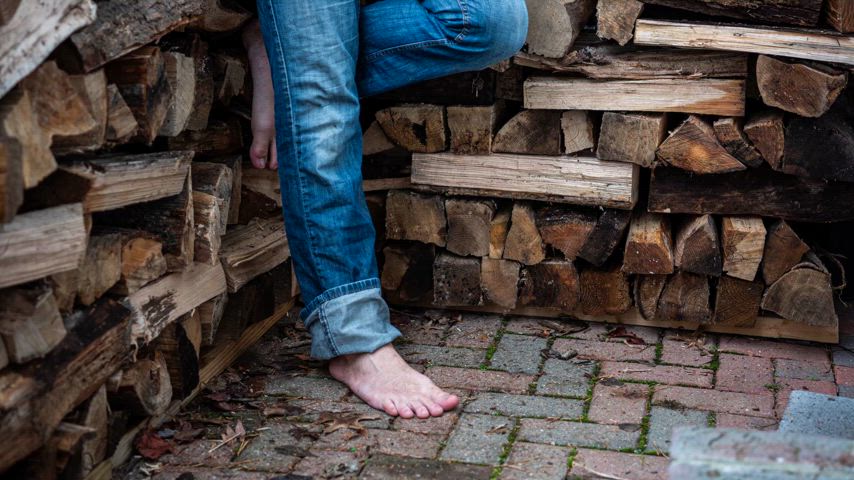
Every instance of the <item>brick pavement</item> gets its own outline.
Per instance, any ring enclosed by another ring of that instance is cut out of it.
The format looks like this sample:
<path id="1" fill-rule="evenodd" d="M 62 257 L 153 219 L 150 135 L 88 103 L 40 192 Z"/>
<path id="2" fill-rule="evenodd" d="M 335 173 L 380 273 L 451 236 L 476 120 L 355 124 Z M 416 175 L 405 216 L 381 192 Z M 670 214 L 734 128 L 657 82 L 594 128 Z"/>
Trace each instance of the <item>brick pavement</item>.
<path id="1" fill-rule="evenodd" d="M 661 329 L 628 327 L 618 335 L 609 335 L 615 326 L 592 324 L 578 332 L 577 322 L 565 330 L 533 318 L 414 311 L 394 314 L 394 321 L 406 335 L 400 346 L 405 356 L 439 384 L 465 399 L 460 409 L 436 420 L 393 419 L 370 409 L 305 358 L 305 348 L 280 353 L 260 343 L 228 382 L 244 383 L 247 374 L 262 393 L 227 401 L 238 410 L 222 412 L 223 406 L 202 396 L 189 407 L 185 417 L 195 426 L 199 418 L 220 418 L 201 422 L 205 433 L 159 459 L 157 479 L 186 478 L 183 473 L 221 478 L 333 478 L 553 479 L 598 478 L 664 479 L 671 429 L 685 425 L 712 425 L 760 430 L 775 429 L 791 392 L 800 389 L 854 396 L 854 337 L 846 338 L 842 347 L 721 335 L 707 336 Z M 244 442 L 233 442 L 210 453 L 227 425 L 233 425 L 239 417 L 248 428 Z M 275 331 L 263 341 L 275 341 Z M 280 413 L 268 415 L 271 405 Z"/>

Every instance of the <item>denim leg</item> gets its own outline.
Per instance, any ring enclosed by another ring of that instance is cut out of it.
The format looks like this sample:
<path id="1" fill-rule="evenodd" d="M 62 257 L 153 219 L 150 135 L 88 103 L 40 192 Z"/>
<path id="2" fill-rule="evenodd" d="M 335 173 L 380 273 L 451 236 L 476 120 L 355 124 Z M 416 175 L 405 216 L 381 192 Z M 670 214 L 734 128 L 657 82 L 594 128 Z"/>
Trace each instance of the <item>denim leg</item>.
<path id="1" fill-rule="evenodd" d="M 388 308 L 381 295 L 374 249 L 375 234 L 362 189 L 361 164 L 361 132 L 359 122 L 359 101 L 355 79 L 359 45 L 359 0 L 258 0 L 259 17 L 271 67 L 275 92 L 276 126 L 280 180 L 286 229 L 298 279 L 306 305 L 301 315 L 312 334 L 312 355 L 323 360 L 349 353 L 371 352 L 397 338 L 401 334 L 390 325 Z"/>

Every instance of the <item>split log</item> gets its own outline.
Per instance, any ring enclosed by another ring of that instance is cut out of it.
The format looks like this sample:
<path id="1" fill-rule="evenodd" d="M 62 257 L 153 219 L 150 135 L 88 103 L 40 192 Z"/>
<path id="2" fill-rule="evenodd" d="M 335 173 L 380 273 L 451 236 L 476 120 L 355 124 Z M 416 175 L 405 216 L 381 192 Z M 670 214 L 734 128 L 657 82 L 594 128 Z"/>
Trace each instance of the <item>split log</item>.
<path id="1" fill-rule="evenodd" d="M 226 282 L 222 265 L 191 264 L 186 270 L 166 276 L 127 297 L 127 302 L 133 312 L 132 338 L 137 342 L 147 344 L 158 336 L 164 328 L 200 305 L 226 291 Z"/>
<path id="2" fill-rule="evenodd" d="M 219 325 L 223 318 L 228 300 L 228 294 L 224 293 L 200 305 L 197 309 L 201 326 L 202 346 L 210 347 L 215 344 L 216 335 Z"/>
<path id="3" fill-rule="evenodd" d="M 236 117 L 231 117 L 225 120 L 211 120 L 207 126 L 197 130 L 188 128 L 180 135 L 167 139 L 167 146 L 169 150 L 191 150 L 197 153 L 195 158 L 205 158 L 227 156 L 241 153 L 244 147 L 241 123 Z"/>
<path id="4" fill-rule="evenodd" d="M 711 215 L 702 215 L 686 221 L 681 227 L 676 235 L 676 241 L 674 251 L 674 259 L 676 267 L 687 272 L 716 277 L 720 276 L 722 271 L 722 263 L 720 243 L 717 228 Z"/>
<path id="5" fill-rule="evenodd" d="M 229 215 L 233 184 L 233 177 L 231 169 L 224 164 L 205 162 L 192 162 L 192 175 L 195 229 L 195 261 L 210 263 L 218 261 L 219 252 L 221 244 L 221 237 L 225 234 Z"/>
<path id="6" fill-rule="evenodd" d="M 238 216 L 237 224 L 245 224 L 257 217 L 264 217 L 281 215 L 282 209 L 282 195 L 279 178 L 277 172 L 267 169 L 248 168 L 241 174 L 242 178 Z"/>
<path id="7" fill-rule="evenodd" d="M 382 129 L 378 121 L 374 120 L 369 127 L 363 132 L 362 145 L 363 150 L 361 155 L 366 156 L 375 155 L 388 152 L 398 148 L 388 137 Z M 450 120 L 451 113 L 449 109 L 449 127 L 457 122 Z M 454 148 L 453 133 L 452 134 L 452 149 Z M 491 144 L 491 135 L 490 137 L 490 146 Z"/>
<path id="8" fill-rule="evenodd" d="M 611 257 L 623 238 L 632 216 L 631 211 L 624 210 L 606 209 L 599 217 L 594 228 L 588 236 L 587 240 L 577 255 L 595 266 L 601 266 Z"/>
<path id="9" fill-rule="evenodd" d="M 168 371 L 168 378 L 171 384 L 171 390 L 174 398 L 183 400 L 188 397 L 199 384 L 199 373 L 200 369 L 199 354 L 199 348 L 201 344 L 201 327 L 198 314 L 193 310 L 167 326 L 155 341 L 154 346 L 163 356 L 165 365 Z"/>
<path id="10" fill-rule="evenodd" d="M 636 165 L 614 162 L 604 162 L 588 157 L 561 157 L 506 154 L 495 154 L 487 156 L 460 156 L 452 154 L 414 154 L 412 162 L 412 182 L 414 187 L 456 195 L 482 196 L 601 206 L 612 208 L 631 209 L 637 201 L 637 194 L 639 169 Z"/>
<path id="11" fill-rule="evenodd" d="M 524 85 L 524 107 L 530 109 L 675 112 L 728 116 L 744 116 L 745 81 L 737 79 L 706 79 L 600 80 L 591 79 L 535 76 L 527 79 Z"/>
<path id="12" fill-rule="evenodd" d="M 215 158 L 206 159 L 206 163 L 214 163 L 226 166 L 230 171 L 230 177 L 232 182 L 230 187 L 227 191 L 225 187 L 217 186 L 215 195 L 223 200 L 223 210 L 227 210 L 227 225 L 237 224 L 240 212 L 242 190 L 243 186 L 243 180 L 242 155 L 235 155 Z M 201 164 L 203 162 L 195 162 L 193 165 Z M 279 202 L 281 202 L 281 195 L 279 194 Z M 210 167 L 202 167 L 201 168 L 207 169 Z M 226 209 L 225 204 L 228 205 Z"/>
<path id="13" fill-rule="evenodd" d="M 437 105 L 415 104 L 411 105 L 400 105 L 380 110 L 376 114 L 376 118 L 384 132 L 391 141 L 410 152 L 431 153 L 445 150 L 447 142 L 446 131 L 445 108 Z"/>
<path id="14" fill-rule="evenodd" d="M 605 112 L 602 117 L 602 121 L 596 155 L 599 159 L 634 163 L 644 167 L 653 167 L 656 158 L 655 154 L 659 146 L 664 140 L 666 135 L 667 121 L 667 114 L 622 113 L 616 112 Z"/>
<path id="15" fill-rule="evenodd" d="M 446 253 L 441 253 L 436 258 L 433 266 L 434 292 L 433 304 L 439 306 L 476 306 L 482 304 L 481 275 L 481 258 L 461 257 Z"/>
<path id="16" fill-rule="evenodd" d="M 91 71 L 126 54 L 160 38 L 168 32 L 184 25 L 192 18 L 197 16 L 203 12 L 201 3 L 196 0 L 178 0 L 165 3 L 160 0 L 144 0 L 135 3 L 111 2 L 98 5 L 97 18 L 95 22 L 71 36 L 71 42 L 79 54 L 82 66 L 85 71 Z"/>
<path id="17" fill-rule="evenodd" d="M 741 327 L 752 327 L 758 318 L 764 286 L 761 282 L 751 282 L 724 275 L 720 279 L 717 286 L 713 323 L 723 325 L 729 325 Z"/>
<path id="18" fill-rule="evenodd" d="M 37 113 L 33 106 L 30 93 L 24 90 L 16 89 L 0 101 L 0 137 L 5 145 L 4 152 L 8 156 L 6 161 L 11 176 L 6 179 L 8 189 L 12 192 L 33 187 L 57 168 L 56 160 L 50 150 L 51 137 L 50 132 L 41 127 Z"/>
<path id="19" fill-rule="evenodd" d="M 489 154 L 493 147 L 493 137 L 498 129 L 499 122 L 504 118 L 505 102 L 498 102 L 490 106 L 447 106 L 447 119 L 450 138 L 450 151 L 459 154 Z"/>
<path id="20" fill-rule="evenodd" d="M 56 47 L 69 37 L 72 33 L 95 20 L 96 6 L 92 0 L 49 0 L 45 2 L 22 1 L 7 22 L 0 22 L 0 76 L 0 97 L 4 96 L 22 79 L 38 67 Z M 3 6 L 9 6 L 7 0 Z"/>
<path id="21" fill-rule="evenodd" d="M 181 54 L 194 59 L 195 77 L 194 99 L 186 125 L 184 129 L 195 131 L 204 130 L 208 125 L 210 112 L 214 102 L 213 60 L 208 53 L 208 45 L 199 34 L 169 35 L 162 42 L 164 50 Z"/>
<path id="22" fill-rule="evenodd" d="M 107 115 L 108 103 L 106 77 L 103 70 L 97 70 L 88 74 L 70 76 L 69 80 L 78 97 L 83 103 L 93 121 L 89 131 L 68 135 L 57 134 L 53 139 L 51 149 L 56 153 L 62 155 L 96 150 L 102 147 L 106 138 Z"/>
<path id="23" fill-rule="evenodd" d="M 146 235 L 131 235 L 124 242 L 121 255 L 121 277 L 113 289 L 114 293 L 121 295 L 130 295 L 140 290 L 141 288 L 164 275 L 167 271 L 167 262 L 162 251 L 162 243 Z"/>
<path id="24" fill-rule="evenodd" d="M 121 234 L 113 233 L 90 235 L 85 256 L 79 270 L 77 292 L 80 303 L 87 306 L 91 305 L 114 286 L 121 279 L 123 264 L 122 259 L 123 243 Z"/>
<path id="25" fill-rule="evenodd" d="M 723 217 L 722 224 L 723 269 L 729 276 L 753 282 L 762 259 L 765 244 L 766 230 L 761 217 Z"/>
<path id="26" fill-rule="evenodd" d="M 95 432 L 90 428 L 65 421 L 63 421 L 48 435 L 42 447 L 33 454 L 4 473 L 11 478 L 32 478 L 56 480 L 61 473 L 64 478 L 72 474 L 71 470 L 75 470 L 78 466 L 72 463 L 79 459 L 80 449 L 83 441 L 94 436 Z"/>
<path id="27" fill-rule="evenodd" d="M 481 260 L 481 278 L 484 304 L 492 304 L 510 311 L 516 307 L 518 296 L 518 286 L 520 278 L 520 264 L 513 261 L 486 257 Z"/>
<path id="28" fill-rule="evenodd" d="M 529 20 L 528 36 L 526 42 L 528 51 L 534 54 L 555 58 L 563 57 L 568 52 L 595 9 L 595 0 L 559 0 L 537 1 L 527 0 Z"/>
<path id="29" fill-rule="evenodd" d="M 849 1 L 843 0 L 827 0 L 826 15 L 827 22 L 840 32 L 847 33 L 854 32 L 854 6 Z"/>
<path id="30" fill-rule="evenodd" d="M 111 84 L 107 86 L 108 106 L 108 113 L 106 133 L 106 140 L 112 143 L 119 144 L 128 142 L 137 132 L 139 125 L 116 85 Z"/>
<path id="31" fill-rule="evenodd" d="M 135 138 L 146 143 L 153 142 L 166 118 L 167 111 L 173 99 L 173 92 L 167 79 L 165 62 L 160 50 L 156 47 L 150 46 L 141 48 L 107 64 L 105 68 L 109 81 L 116 84 L 124 100 L 133 113 L 139 127 Z"/>
<path id="32" fill-rule="evenodd" d="M 290 251 L 285 233 L 282 217 L 274 217 L 267 219 L 255 219 L 245 226 L 239 226 L 230 231 L 223 237 L 220 252 L 220 256 L 228 285 L 228 291 L 233 293 L 254 278 L 273 269 L 290 258 Z"/>
<path id="33" fill-rule="evenodd" d="M 195 102 L 196 74 L 195 59 L 177 52 L 167 52 L 163 52 L 163 57 L 166 80 L 173 94 L 172 100 L 168 105 L 164 120 L 158 131 L 159 136 L 173 137 L 178 135 L 185 129 L 191 114 L 191 110 Z"/>
<path id="34" fill-rule="evenodd" d="M 639 19 L 636 24 L 634 43 L 641 45 L 653 45 L 692 48 L 699 46 L 710 49 L 736 51 L 799 58 L 816 61 L 854 65 L 854 38 L 825 31 L 808 31 L 792 29 L 778 29 L 757 27 Z"/>
<path id="35" fill-rule="evenodd" d="M 672 166 L 700 174 L 713 174 L 726 173 L 746 169 L 744 165 L 729 153 L 718 141 L 711 125 L 697 116 L 691 115 L 660 145 L 657 151 L 657 158 Z"/>
<path id="36" fill-rule="evenodd" d="M 586 315 L 600 316 L 605 315 L 619 315 L 627 312 L 632 306 L 632 300 L 628 275 L 622 272 L 619 265 L 604 269 L 585 269 L 580 272 L 580 309 Z"/>
<path id="37" fill-rule="evenodd" d="M 788 320 L 798 323 L 815 326 L 828 326 L 837 327 L 838 319 L 834 306 L 833 292 L 830 275 L 818 259 L 814 261 L 807 261 L 797 265 L 788 272 L 783 275 L 765 291 L 761 305 L 762 309 L 773 312 Z"/>
<path id="38" fill-rule="evenodd" d="M 575 153 L 584 150 L 592 150 L 595 146 L 593 123 L 589 112 L 583 111 L 568 111 L 562 113 L 561 120 L 561 128 L 563 133 L 564 143 L 564 153 L 569 154 Z"/>
<path id="39" fill-rule="evenodd" d="M 545 258 L 545 248 L 540 232 L 537 227 L 536 216 L 532 206 L 527 203 L 518 202 L 513 205 L 510 227 L 505 242 L 503 254 L 504 259 L 517 261 L 525 265 L 533 265 L 542 262 Z"/>
<path id="40" fill-rule="evenodd" d="M 580 290 L 578 273 L 572 262 L 563 260 L 547 260 L 537 264 L 523 268 L 520 282 L 519 305 L 523 306 L 540 307 L 558 310 L 565 313 L 570 313 L 575 310 L 579 302 Z"/>
<path id="41" fill-rule="evenodd" d="M 760 55 L 757 60 L 756 77 L 759 90 L 765 104 L 774 107 L 806 117 L 819 117 L 829 110 L 831 106 L 847 84 L 847 73 L 819 64 L 808 65 L 803 63 L 787 62 L 764 55 Z"/>
<path id="42" fill-rule="evenodd" d="M 714 121 L 713 126 L 716 137 L 723 147 L 733 156 L 746 166 L 753 167 L 759 167 L 765 162 L 762 155 L 747 138 L 743 129 L 742 119 L 733 117 L 719 119 Z"/>
<path id="43" fill-rule="evenodd" d="M 768 228 L 762 262 L 762 277 L 766 285 L 771 285 L 800 262 L 804 255 L 809 251 L 809 247 L 804 243 L 785 221 L 779 219 Z"/>
<path id="44" fill-rule="evenodd" d="M 646 320 L 655 320 L 657 316 L 659 300 L 668 281 L 668 275 L 638 275 L 635 280 L 634 287 L 634 300 L 642 317 Z"/>
<path id="45" fill-rule="evenodd" d="M 679 271 L 668 280 L 660 297 L 657 310 L 656 318 L 663 321 L 686 322 L 704 324 L 710 323 L 711 319 L 710 298 L 710 290 L 708 278 L 700 275 Z"/>
<path id="46" fill-rule="evenodd" d="M 87 234 L 83 216 L 82 204 L 71 204 L 18 215 L 12 222 L 5 224 L 0 232 L 0 245 L 4 246 L 0 256 L 0 288 L 23 283 L 50 275 L 78 268 L 86 250 Z"/>
<path id="47" fill-rule="evenodd" d="M 248 74 L 247 58 L 232 54 L 222 51 L 218 51 L 212 57 L 212 62 L 214 73 L 214 98 L 220 103 L 227 106 L 231 103 L 231 99 L 239 95 L 243 92 Z"/>
<path id="48" fill-rule="evenodd" d="M 105 459 L 108 447 L 108 440 L 109 410 L 106 387 L 102 385 L 93 396 L 82 405 L 79 410 L 79 423 L 83 426 L 94 430 L 94 434 L 91 438 L 85 439 L 81 445 L 79 468 L 74 477 L 78 479 L 85 478 Z"/>
<path id="49" fill-rule="evenodd" d="M 414 192 L 393 190 L 388 193 L 386 204 L 386 238 L 396 240 L 411 240 L 434 244 L 441 247 L 446 246 L 447 234 L 445 204 L 441 196 L 433 195 L 425 195 Z"/>
<path id="50" fill-rule="evenodd" d="M 561 155 L 561 112 L 545 110 L 523 110 L 508 121 L 497 133 L 493 145 L 493 151 L 504 153 L 547 155 Z"/>
<path id="51" fill-rule="evenodd" d="M 16 139 L 0 136 L 0 224 L 11 221 L 23 202 L 24 188 L 22 165 L 20 160 L 22 156 L 21 145 Z M 0 103 L 0 111 L 4 107 Z M 0 113 L 0 118 L 4 114 Z"/>
<path id="52" fill-rule="evenodd" d="M 20 364 L 45 356 L 59 344 L 67 334 L 55 300 L 49 287 L 36 285 L 28 288 L 17 288 L 0 291 L 0 335 L 5 346 L 6 353 L 12 362 Z"/>
<path id="53" fill-rule="evenodd" d="M 164 413 L 172 401 L 173 391 L 165 356 L 159 352 L 155 352 L 148 358 L 140 358 L 126 369 L 122 371 L 121 380 L 115 392 L 110 394 L 110 403 L 115 410 L 127 411 L 136 416 L 156 416 Z"/>
<path id="54" fill-rule="evenodd" d="M 201 2 L 203 5 L 203 14 L 191 24 L 193 28 L 209 32 L 226 32 L 238 29 L 252 17 L 252 14 L 238 3 L 234 2 L 227 2 L 224 0 L 205 0 Z"/>
<path id="55" fill-rule="evenodd" d="M 624 262 L 621 270 L 628 274 L 642 274 L 646 275 L 659 274 L 669 274 L 674 272 L 674 263 L 672 245 L 671 227 L 669 218 L 663 215 L 650 213 L 641 213 L 632 220 L 630 226 L 624 254 Z"/>
<path id="56" fill-rule="evenodd" d="M 854 192 L 847 183 L 812 180 L 760 169 L 750 169 L 742 172 L 720 175 L 697 176 L 677 169 L 656 169 L 652 175 L 648 207 L 651 212 L 739 215 L 758 215 L 781 218 L 792 221 L 821 222 L 841 221 L 854 219 Z"/>
<path id="57" fill-rule="evenodd" d="M 386 246 L 383 250 L 384 261 L 381 279 L 382 287 L 386 295 L 403 302 L 414 302 L 425 299 L 432 300 L 432 295 L 428 297 L 433 288 L 433 267 L 436 256 L 436 251 L 433 245 L 415 242 L 407 245 L 394 244 Z"/>
<path id="58" fill-rule="evenodd" d="M 635 22 L 642 12 L 644 4 L 639 1 L 635 0 L 599 0 L 597 4 L 597 27 L 596 32 L 599 37 L 605 39 L 613 39 L 622 46 L 627 44 L 632 39 Z"/>
<path id="59" fill-rule="evenodd" d="M 554 206 L 549 206 L 536 211 L 536 225 L 543 242 L 563 254 L 566 259 L 574 261 L 582 248 L 587 242 L 597 223 L 598 217 L 592 210 L 576 209 Z"/>
<path id="60" fill-rule="evenodd" d="M 54 274 L 46 278 L 46 281 L 51 288 L 58 307 L 61 314 L 66 315 L 71 313 L 75 305 L 75 301 L 77 297 L 79 269 L 76 269 Z"/>
<path id="61" fill-rule="evenodd" d="M 447 237 L 447 250 L 461 256 L 471 256 L 484 257 L 489 255 L 491 235 L 491 222 L 495 214 L 496 208 L 495 202 L 490 200 L 474 200 L 450 198 L 445 201 L 445 210 L 447 217 L 448 230 Z"/>
<path id="62" fill-rule="evenodd" d="M 722 16 L 746 20 L 752 20 L 767 23 L 796 25 L 801 26 L 816 26 L 819 20 L 822 6 L 822 0 L 761 0 L 749 2 L 734 2 L 730 0 L 640 0 L 645 3 L 659 5 L 715 16 Z"/>
<path id="63" fill-rule="evenodd" d="M 827 113 L 816 119 L 800 118 L 793 118 L 786 127 L 785 144 L 782 166 L 782 171 L 786 173 L 813 178 L 854 182 L 854 94 L 844 92 Z"/>
<path id="64" fill-rule="evenodd" d="M 782 166 L 781 162 L 784 150 L 784 137 L 783 114 L 775 110 L 773 111 L 769 110 L 752 116 L 744 127 L 744 132 L 768 164 L 773 168 L 779 170 Z"/>
<path id="65" fill-rule="evenodd" d="M 498 259 L 503 258 L 506 240 L 509 231 L 512 212 L 512 206 L 504 206 L 498 209 L 491 222 L 490 231 L 490 239 L 489 258 Z"/>

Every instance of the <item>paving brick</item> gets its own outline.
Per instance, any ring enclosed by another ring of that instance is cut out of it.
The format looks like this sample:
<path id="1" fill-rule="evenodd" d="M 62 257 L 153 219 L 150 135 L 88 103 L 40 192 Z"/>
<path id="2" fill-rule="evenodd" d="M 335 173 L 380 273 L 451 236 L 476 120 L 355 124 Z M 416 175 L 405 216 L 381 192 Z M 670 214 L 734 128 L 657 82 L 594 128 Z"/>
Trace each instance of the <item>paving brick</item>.
<path id="1" fill-rule="evenodd" d="M 264 392 L 268 395 L 280 395 L 293 397 L 334 400 L 339 400 L 349 393 L 348 388 L 340 382 L 328 377 L 321 378 L 302 376 L 295 376 L 284 374 L 278 374 L 269 376 L 266 383 Z"/>
<path id="2" fill-rule="evenodd" d="M 212 452 L 210 451 L 218 442 L 214 440 L 200 439 L 185 445 L 180 445 L 175 448 L 173 452 L 162 456 L 159 460 L 161 463 L 171 465 L 196 465 L 200 463 L 200 459 L 207 467 L 222 467 L 230 464 L 234 453 L 232 448 L 220 448 Z"/>
<path id="3" fill-rule="evenodd" d="M 443 451 L 440 458 L 444 460 L 492 465 L 497 463 L 503 451 L 503 447 L 514 425 L 513 420 L 505 417 L 477 414 L 466 413 L 462 414 Z"/>
<path id="4" fill-rule="evenodd" d="M 448 346 L 476 348 L 487 348 L 491 345 L 493 340 L 501 326 L 501 320 L 499 316 L 495 315 L 486 315 L 464 314 L 461 321 L 449 327 L 445 343 Z"/>
<path id="5" fill-rule="evenodd" d="M 509 318 L 505 328 L 506 332 L 527 335 L 532 335 L 539 336 L 544 338 L 549 336 L 554 331 L 546 325 L 544 325 L 543 319 L 528 317 L 514 317 Z"/>
<path id="6" fill-rule="evenodd" d="M 624 330 L 627 334 L 632 334 L 643 340 L 647 344 L 657 344 L 659 337 L 659 329 L 649 327 L 621 325 L 612 325 L 597 323 L 591 323 L 588 329 L 575 333 L 569 334 L 570 337 L 580 339 L 595 341 L 608 341 L 618 343 L 623 343 L 626 338 L 616 337 L 609 337 L 609 333 L 619 328 Z"/>
<path id="7" fill-rule="evenodd" d="M 674 386 L 656 386 L 652 404 L 666 406 L 672 408 L 685 408 L 719 412 L 765 417 L 773 417 L 774 396 L 769 391 L 762 394 L 750 394 L 738 392 L 732 392 Z"/>
<path id="8" fill-rule="evenodd" d="M 738 353 L 745 355 L 796 360 L 804 360 L 818 362 L 827 361 L 827 349 L 822 347 L 803 345 L 788 342 L 759 339 L 749 337 L 723 336 L 720 341 L 720 350 L 724 352 Z"/>
<path id="9" fill-rule="evenodd" d="M 798 390 L 802 390 L 829 395 L 837 395 L 837 387 L 833 382 L 821 381 L 816 381 L 793 379 L 778 379 L 777 383 L 780 389 L 777 394 L 777 399 L 775 407 L 775 413 L 778 418 L 782 417 L 788 404 L 788 398 L 792 391 Z"/>
<path id="10" fill-rule="evenodd" d="M 818 381 L 833 381 L 833 374 L 829 359 L 826 359 L 822 362 L 816 362 L 804 360 L 774 359 L 775 369 L 775 375 L 780 378 L 800 379 Z"/>
<path id="11" fill-rule="evenodd" d="M 571 339 L 559 339 L 554 342 L 551 350 L 559 356 L 567 357 L 567 354 L 576 353 L 578 358 L 583 359 L 620 361 L 623 360 L 644 361 L 653 362 L 655 355 L 655 345 L 633 345 L 622 343 L 591 341 Z"/>
<path id="12" fill-rule="evenodd" d="M 657 365 L 651 365 L 621 362 L 602 362 L 599 378 L 615 378 L 623 380 L 629 380 L 651 382 L 674 385 L 681 385 L 710 388 L 714 375 L 712 371 L 708 369 L 679 366 Z"/>
<path id="13" fill-rule="evenodd" d="M 474 400 L 465 406 L 464 411 L 474 413 L 495 414 L 524 417 L 558 417 L 568 419 L 573 419 L 581 417 L 583 410 L 583 402 L 579 400 L 549 397 L 524 395 L 515 395 L 499 393 L 487 393 L 479 393 Z"/>
<path id="14" fill-rule="evenodd" d="M 539 372 L 539 366 L 542 360 L 543 351 L 547 348 L 547 340 L 543 338 L 512 334 L 504 334 L 499 343 L 490 363 L 490 368 L 516 373 L 535 374 Z"/>
<path id="15" fill-rule="evenodd" d="M 567 472 L 567 461 L 570 451 L 568 447 L 563 447 L 522 442 L 515 442 L 503 469 L 500 478 L 506 480 L 538 479 L 543 480 L 563 480 Z"/>
<path id="16" fill-rule="evenodd" d="M 649 385 L 641 384 L 623 383 L 617 380 L 610 381 L 601 381 L 594 387 L 592 399 L 588 417 L 592 422 L 607 424 L 640 424 L 644 416 L 649 389 Z"/>
<path id="17" fill-rule="evenodd" d="M 189 479 L 222 480 L 266 480 L 271 476 L 268 474 L 237 470 L 230 470 L 214 469 L 186 466 L 166 466 L 161 469 L 152 477 L 145 477 L 155 480 L 184 480 Z"/>
<path id="18" fill-rule="evenodd" d="M 749 430 L 759 430 L 763 431 L 770 430 L 776 430 L 778 425 L 777 420 L 773 419 L 723 413 L 716 414 L 716 426 L 720 428 L 735 428 Z"/>
<path id="19" fill-rule="evenodd" d="M 362 453 L 327 451 L 314 451 L 313 454 L 306 457 L 301 460 L 295 465 L 291 475 L 299 475 L 311 478 L 328 478 L 355 477 L 359 472 L 365 460 L 366 455 Z"/>
<path id="20" fill-rule="evenodd" d="M 548 359 L 544 364 L 544 374 L 538 379 L 536 392 L 539 394 L 584 397 L 587 393 L 596 363 L 591 361 L 583 361 Z"/>
<path id="21" fill-rule="evenodd" d="M 534 381 L 534 377 L 530 375 L 514 374 L 497 371 L 448 367 L 431 367 L 424 373 L 441 387 L 486 391 L 494 391 L 510 393 L 527 393 L 529 384 Z"/>
<path id="22" fill-rule="evenodd" d="M 566 445 L 613 449 L 634 448 L 640 435 L 640 429 L 608 425 L 562 421 L 554 421 L 539 419 L 521 419 L 521 427 L 517 436 L 518 440 L 556 445 Z"/>
<path id="23" fill-rule="evenodd" d="M 486 349 L 475 349 L 456 347 L 446 347 L 418 344 L 406 344 L 398 347 L 398 351 L 409 364 L 436 365 L 469 368 L 477 368 L 485 361 L 486 355 Z"/>
<path id="24" fill-rule="evenodd" d="M 721 353 L 719 358 L 720 362 L 716 380 L 716 389 L 727 391 L 750 393 L 764 393 L 768 391 L 766 386 L 773 383 L 773 364 L 769 358 Z"/>
<path id="25" fill-rule="evenodd" d="M 444 435 L 448 434 L 454 427 L 458 419 L 458 414 L 455 412 L 446 412 L 440 417 L 434 417 L 427 419 L 422 419 L 414 418 L 410 419 L 396 418 L 392 424 L 392 428 L 398 430 L 429 434 Z"/>
<path id="26" fill-rule="evenodd" d="M 444 340 L 448 327 L 449 323 L 443 324 L 429 320 L 427 317 L 406 315 L 399 312 L 391 312 L 391 323 L 399 329 L 403 335 L 403 340 L 414 343 L 433 345 L 440 345 Z"/>
<path id="27" fill-rule="evenodd" d="M 707 426 L 709 413 L 704 411 L 685 409 L 673 409 L 654 405 L 651 409 L 649 428 L 646 449 L 650 451 L 668 452 L 670 445 L 670 439 L 674 428 L 680 426 Z"/>
<path id="28" fill-rule="evenodd" d="M 699 367 L 708 365 L 713 359 L 713 353 L 707 348 L 702 348 L 697 345 L 693 345 L 686 339 L 679 339 L 665 338 L 662 342 L 662 351 L 661 362 L 671 364 Z"/>
<path id="29" fill-rule="evenodd" d="M 815 435 L 843 439 L 854 440 L 854 414 L 854 400 L 847 398 L 827 395 L 804 391 L 793 391 L 790 396 L 786 412 L 780 422 L 779 431 L 809 435 Z"/>
<path id="30" fill-rule="evenodd" d="M 366 420 L 361 422 L 366 428 L 381 429 L 387 429 L 394 418 L 386 414 L 371 407 L 360 400 L 352 402 L 341 402 L 326 400 L 309 399 L 305 400 L 292 400 L 288 402 L 288 406 L 299 407 L 304 411 L 300 416 L 303 421 L 312 422 L 316 422 L 323 412 L 335 414 L 344 413 L 357 413 L 374 417 L 379 417 L 375 420 Z"/>
<path id="31" fill-rule="evenodd" d="M 832 354 L 832 361 L 834 365 L 849 367 L 854 368 L 854 351 L 838 347 L 834 347 Z"/>
<path id="32" fill-rule="evenodd" d="M 834 367 L 836 383 L 840 385 L 850 386 L 854 386 L 854 368 L 839 366 Z"/>
<path id="33" fill-rule="evenodd" d="M 347 451 L 364 455 L 368 454 L 376 448 L 378 439 L 368 434 L 371 430 L 361 433 L 351 429 L 342 429 L 344 428 L 328 433 L 322 433 L 312 446 L 312 450 Z"/>
<path id="34" fill-rule="evenodd" d="M 639 480 L 659 480 L 667 477 L 668 460 L 663 457 L 584 449 L 578 449 L 570 474 L 571 478 L 589 479 L 612 478 Z"/>
<path id="35" fill-rule="evenodd" d="M 442 436 L 425 434 L 405 431 L 387 430 L 368 430 L 368 436 L 376 442 L 372 451 L 376 451 L 384 454 L 420 458 L 433 458 L 437 455 L 441 445 Z"/>
<path id="36" fill-rule="evenodd" d="M 492 470 L 492 466 L 486 466 L 444 462 L 440 461 L 408 458 L 383 455 L 377 455 L 372 457 L 365 467 L 359 478 L 385 480 L 389 479 L 404 480 L 419 480 L 432 478 L 447 480 L 489 480 Z"/>
<path id="37" fill-rule="evenodd" d="M 313 446 L 313 437 L 309 435 L 303 435 L 297 434 L 297 429 L 315 432 L 319 430 L 313 427 L 286 422 L 270 422 L 262 432 L 251 442 L 237 459 L 248 469 L 276 473 L 287 473 L 300 459 L 310 455 L 309 449 Z"/>

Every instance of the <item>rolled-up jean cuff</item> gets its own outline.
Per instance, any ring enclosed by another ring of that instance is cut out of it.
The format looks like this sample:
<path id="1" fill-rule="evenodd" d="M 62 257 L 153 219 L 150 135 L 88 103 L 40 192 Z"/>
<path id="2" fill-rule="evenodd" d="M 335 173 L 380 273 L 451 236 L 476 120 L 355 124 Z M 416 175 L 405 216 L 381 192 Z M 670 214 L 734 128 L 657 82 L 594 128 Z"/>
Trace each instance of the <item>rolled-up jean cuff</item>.
<path id="1" fill-rule="evenodd" d="M 400 331 L 391 325 L 388 306 L 382 297 L 378 279 L 370 279 L 330 289 L 312 301 L 303 311 L 303 319 L 312 336 L 311 357 L 324 360 L 347 354 L 372 352 L 402 336 Z"/>

